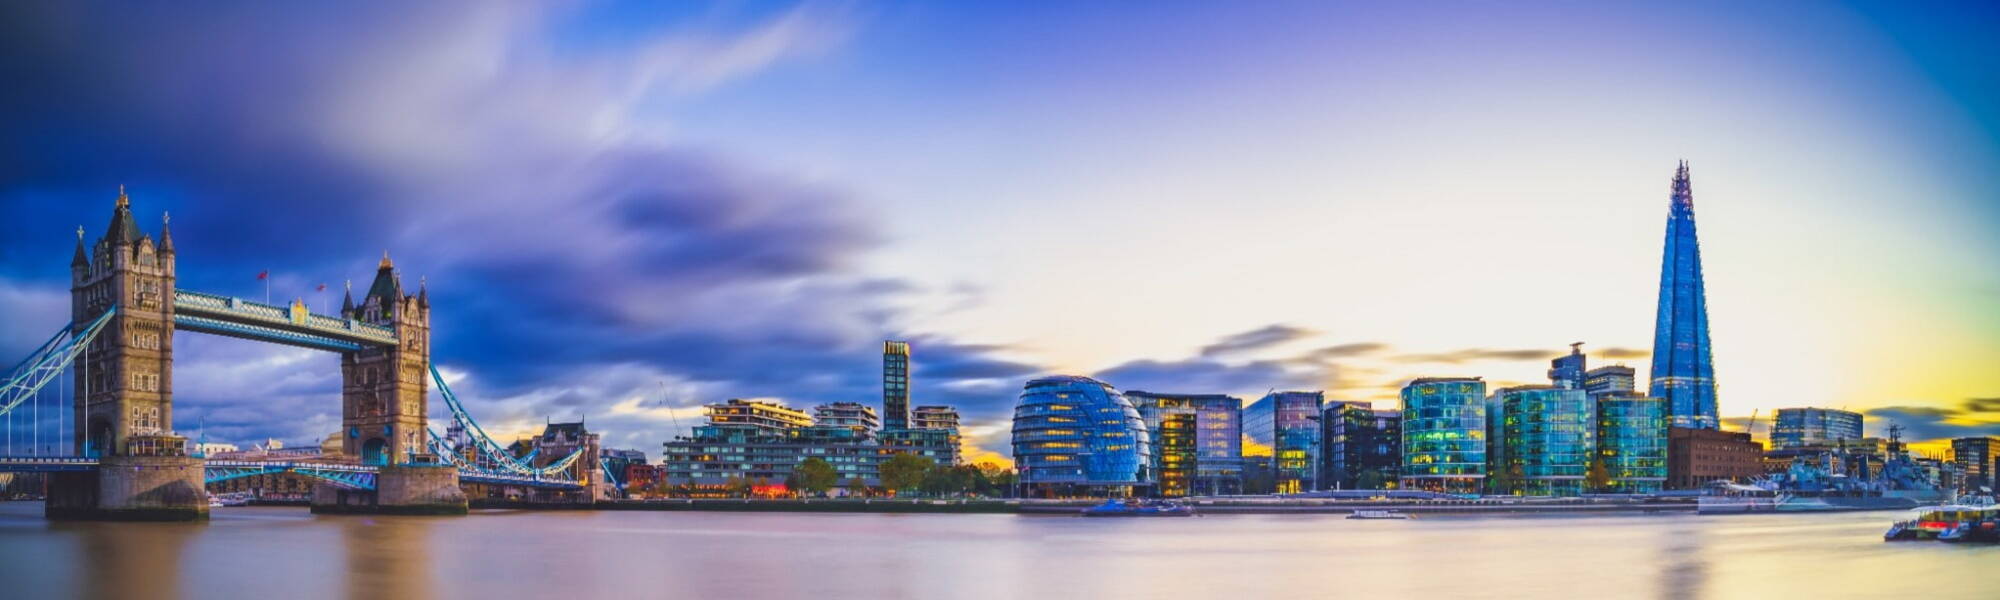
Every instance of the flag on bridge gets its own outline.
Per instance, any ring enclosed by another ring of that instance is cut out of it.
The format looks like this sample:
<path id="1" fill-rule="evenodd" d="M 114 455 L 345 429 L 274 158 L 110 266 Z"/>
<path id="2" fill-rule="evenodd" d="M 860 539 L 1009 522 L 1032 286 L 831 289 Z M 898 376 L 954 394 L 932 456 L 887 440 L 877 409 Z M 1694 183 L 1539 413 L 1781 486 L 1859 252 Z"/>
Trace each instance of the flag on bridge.
<path id="1" fill-rule="evenodd" d="M 320 292 L 324 292 L 328 286 L 324 283 L 317 285 L 316 291 Z"/>
<path id="2" fill-rule="evenodd" d="M 268 269 L 264 271 L 260 271 L 256 278 L 259 280 L 267 280 L 269 275 Z"/>

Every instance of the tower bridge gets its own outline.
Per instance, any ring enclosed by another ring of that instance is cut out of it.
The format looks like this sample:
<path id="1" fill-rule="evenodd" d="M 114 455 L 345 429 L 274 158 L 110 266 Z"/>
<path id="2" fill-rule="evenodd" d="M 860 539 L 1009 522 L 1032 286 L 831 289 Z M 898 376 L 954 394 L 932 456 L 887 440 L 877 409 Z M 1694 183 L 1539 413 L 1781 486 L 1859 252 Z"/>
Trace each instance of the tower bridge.
<path id="1" fill-rule="evenodd" d="M 489 437 L 453 395 L 430 360 L 430 300 L 424 284 L 409 294 L 386 252 L 367 291 L 358 301 L 348 289 L 338 315 L 312 313 L 302 302 L 279 306 L 177 287 L 177 255 L 165 216 L 157 240 L 137 226 L 128 196 L 121 188 L 105 233 L 87 245 L 81 227 L 71 263 L 72 320 L 0 380 L 0 415 L 15 410 L 68 372 L 73 383 L 71 446 L 63 456 L 0 457 L 0 471 L 44 472 L 50 476 L 47 513 L 52 518 L 135 519 L 198 519 L 207 516 L 205 485 L 249 476 L 285 473 L 312 478 L 315 512 L 464 513 L 468 504 L 460 484 L 524 489 L 541 498 L 589 502 L 602 488 L 596 447 L 581 447 L 565 457 L 549 457 L 542 463 L 513 456 Z M 187 439 L 172 433 L 173 332 L 183 330 L 339 353 L 341 371 L 342 461 L 210 461 L 188 450 Z M 458 440 L 448 441 L 429 428 L 427 418 L 432 383 L 450 410 Z"/>

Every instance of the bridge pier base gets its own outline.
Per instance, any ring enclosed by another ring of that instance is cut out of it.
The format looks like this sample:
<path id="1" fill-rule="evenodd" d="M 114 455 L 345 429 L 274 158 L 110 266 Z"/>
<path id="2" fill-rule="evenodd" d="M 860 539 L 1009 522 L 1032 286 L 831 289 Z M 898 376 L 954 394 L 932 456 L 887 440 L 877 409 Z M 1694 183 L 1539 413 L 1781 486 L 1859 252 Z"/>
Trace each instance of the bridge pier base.
<path id="1" fill-rule="evenodd" d="M 209 518 L 209 505 L 204 486 L 204 461 L 200 458 L 168 456 L 104 457 L 95 472 L 72 472 L 52 473 L 45 508 L 46 518 L 61 520 L 151 521 L 197 521 Z"/>
<path id="2" fill-rule="evenodd" d="M 376 476 L 376 489 L 372 491 L 347 489 L 324 482 L 315 486 L 311 510 L 317 514 L 461 515 L 468 514 L 468 502 L 459 485 L 457 468 L 449 465 L 393 465 L 381 467 Z"/>

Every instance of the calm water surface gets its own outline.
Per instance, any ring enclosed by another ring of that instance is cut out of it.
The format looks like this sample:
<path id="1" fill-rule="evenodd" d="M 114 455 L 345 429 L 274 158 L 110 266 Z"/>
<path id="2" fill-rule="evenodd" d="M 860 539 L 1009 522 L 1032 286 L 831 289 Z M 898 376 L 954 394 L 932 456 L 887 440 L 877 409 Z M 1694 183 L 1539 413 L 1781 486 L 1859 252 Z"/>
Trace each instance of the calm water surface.
<path id="1" fill-rule="evenodd" d="M 899 515 L 484 511 L 462 518 L 314 516 L 299 508 L 222 508 L 207 525 L 46 522 L 39 503 L 0 503 L 0 598 L 351 598 L 1261 598 L 1374 597 L 1703 598 L 1997 598 L 2000 590 L 2000 547 L 1961 547 L 1934 543 L 1884 544 L 1879 534 L 1898 513 L 1734 516 L 1438 517 L 1408 521 L 1348 521 L 1335 516 L 1214 516 L 1192 519 L 1094 519 L 1000 515 Z"/>

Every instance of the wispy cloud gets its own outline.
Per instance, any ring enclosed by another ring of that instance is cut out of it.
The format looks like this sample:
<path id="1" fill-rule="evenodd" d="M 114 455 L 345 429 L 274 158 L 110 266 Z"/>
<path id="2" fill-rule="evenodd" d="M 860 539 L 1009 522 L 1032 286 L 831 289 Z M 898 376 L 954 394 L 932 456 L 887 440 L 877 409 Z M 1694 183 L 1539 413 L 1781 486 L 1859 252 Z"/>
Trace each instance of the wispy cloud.
<path id="1" fill-rule="evenodd" d="M 1204 357 L 1218 357 L 1242 354 L 1269 348 L 1314 335 L 1313 331 L 1304 328 L 1281 324 L 1273 324 L 1258 329 L 1229 335 L 1201 348 L 1200 355 Z"/>
<path id="2" fill-rule="evenodd" d="M 1394 362 L 1410 363 L 1462 364 L 1470 362 L 1491 360 L 1510 361 L 1545 360 L 1559 356 L 1559 352 L 1542 349 L 1502 349 L 1470 348 L 1437 353 L 1423 353 L 1398 355 L 1391 358 Z"/>

